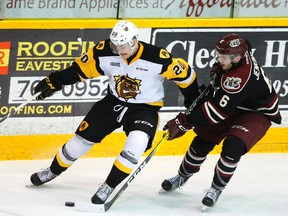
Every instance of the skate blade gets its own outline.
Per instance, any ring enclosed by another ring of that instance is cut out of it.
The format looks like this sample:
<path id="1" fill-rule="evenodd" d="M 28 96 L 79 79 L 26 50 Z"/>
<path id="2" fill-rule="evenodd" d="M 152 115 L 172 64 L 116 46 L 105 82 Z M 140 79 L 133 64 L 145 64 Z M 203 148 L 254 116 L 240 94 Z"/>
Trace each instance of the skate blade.
<path id="1" fill-rule="evenodd" d="M 173 191 L 175 190 L 167 191 L 162 188 L 161 188 L 158 193 L 160 194 L 171 193 Z"/>
<path id="2" fill-rule="evenodd" d="M 105 208 L 104 204 L 94 204 L 90 202 L 80 201 L 76 201 L 74 206 L 78 211 L 85 212 L 93 212 L 98 213 L 105 212 Z"/>
<path id="3" fill-rule="evenodd" d="M 202 212 L 205 212 L 207 209 L 212 208 L 205 205 L 203 205 L 202 208 Z"/>
<path id="4" fill-rule="evenodd" d="M 162 188 L 161 188 L 158 193 L 161 194 L 167 193 L 169 191 L 167 191 Z"/>
<path id="5" fill-rule="evenodd" d="M 29 183 L 24 186 L 27 188 L 36 188 L 40 186 L 36 186 L 31 183 Z"/>

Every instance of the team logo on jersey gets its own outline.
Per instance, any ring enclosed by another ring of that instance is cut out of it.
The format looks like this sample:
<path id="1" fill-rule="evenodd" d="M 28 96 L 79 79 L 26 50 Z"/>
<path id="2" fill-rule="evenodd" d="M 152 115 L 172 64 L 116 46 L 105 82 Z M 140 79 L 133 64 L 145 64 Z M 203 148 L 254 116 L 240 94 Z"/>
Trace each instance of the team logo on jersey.
<path id="1" fill-rule="evenodd" d="M 170 55 L 168 51 L 164 49 L 161 49 L 160 52 L 159 56 L 160 54 L 160 58 L 162 58 L 166 59 L 170 57 Z"/>
<path id="2" fill-rule="evenodd" d="M 88 122 L 84 121 L 82 121 L 79 127 L 79 131 L 83 131 L 87 128 L 88 128 L 89 125 Z"/>
<path id="3" fill-rule="evenodd" d="M 120 97 L 124 99 L 127 101 L 130 99 L 135 99 L 138 94 L 142 92 L 139 89 L 141 81 L 141 80 L 135 78 L 131 78 L 126 74 L 127 75 L 118 76 L 114 76 L 115 84 L 115 88 L 118 95 Z"/>
<path id="4" fill-rule="evenodd" d="M 227 77 L 225 81 L 223 83 L 223 88 L 229 92 L 234 92 L 240 89 L 241 85 L 241 78 L 237 77 Z"/>
<path id="5" fill-rule="evenodd" d="M 101 50 L 103 50 L 104 49 L 105 41 L 102 41 L 97 44 L 96 49 Z"/>

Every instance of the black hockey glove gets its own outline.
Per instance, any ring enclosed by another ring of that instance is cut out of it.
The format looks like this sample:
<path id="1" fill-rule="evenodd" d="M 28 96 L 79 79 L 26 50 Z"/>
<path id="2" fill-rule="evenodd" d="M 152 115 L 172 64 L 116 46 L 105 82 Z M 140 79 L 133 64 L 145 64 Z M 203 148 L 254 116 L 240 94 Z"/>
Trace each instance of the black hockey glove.
<path id="1" fill-rule="evenodd" d="M 215 80 L 215 84 L 218 84 L 219 83 L 221 78 L 224 73 L 224 72 L 220 64 L 216 62 L 217 63 L 214 63 L 210 71 L 210 78 L 214 80 Z"/>
<path id="2" fill-rule="evenodd" d="M 173 119 L 169 120 L 163 128 L 163 130 L 168 130 L 169 134 L 168 140 L 172 140 L 179 137 L 183 136 L 188 130 L 193 129 L 193 127 L 191 124 L 187 122 L 185 114 L 181 113 L 180 113 Z"/>
<path id="3" fill-rule="evenodd" d="M 57 79 L 56 74 L 58 72 L 54 72 L 52 73 L 44 79 L 40 81 L 36 87 L 34 89 L 34 94 L 38 92 L 43 92 L 35 99 L 38 100 L 43 100 L 44 98 L 52 96 L 55 92 L 62 89 L 62 85 L 60 81 Z"/>

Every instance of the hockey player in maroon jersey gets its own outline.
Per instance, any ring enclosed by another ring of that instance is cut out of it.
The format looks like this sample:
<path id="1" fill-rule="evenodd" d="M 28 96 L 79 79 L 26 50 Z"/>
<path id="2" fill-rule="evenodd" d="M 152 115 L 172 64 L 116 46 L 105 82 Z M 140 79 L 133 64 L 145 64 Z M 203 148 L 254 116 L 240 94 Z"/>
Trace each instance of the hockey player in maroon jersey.
<path id="1" fill-rule="evenodd" d="M 55 92 L 62 89 L 62 85 L 67 85 L 103 75 L 107 76 L 109 80 L 107 95 L 93 106 L 80 124 L 75 135 L 58 151 L 53 160 L 50 167 L 42 171 L 32 174 L 31 181 L 34 185 L 38 186 L 50 181 L 59 175 L 69 167 L 82 155 L 89 151 L 95 143 L 100 143 L 103 138 L 122 126 L 127 138 L 123 149 L 116 159 L 106 180 L 100 187 L 91 199 L 92 203 L 103 204 L 117 185 L 121 183 L 131 172 L 138 162 L 141 155 L 150 148 L 156 132 L 159 120 L 158 111 L 163 105 L 164 90 L 163 85 L 164 79 L 172 80 L 178 85 L 185 98 L 185 106 L 189 105 L 199 94 L 196 74 L 191 68 L 186 61 L 180 58 L 173 58 L 167 50 L 139 41 L 138 30 L 134 24 L 128 21 L 122 20 L 117 23 L 110 34 L 110 39 L 101 41 L 93 47 L 89 49 L 87 53 L 76 59 L 70 67 L 61 71 L 52 73 L 36 86 L 35 92 L 42 92 L 38 99 L 43 99 L 50 96 Z"/>
<path id="2" fill-rule="evenodd" d="M 167 191 L 172 191 L 183 186 L 191 176 L 199 171 L 209 152 L 218 144 L 223 140 L 223 145 L 220 157 L 214 169 L 214 175 L 211 186 L 202 200 L 203 209 L 214 206 L 221 193 L 228 183 L 235 171 L 240 158 L 250 150 L 265 134 L 270 127 L 272 122 L 279 124 L 281 123 L 281 117 L 278 106 L 278 98 L 272 86 L 270 81 L 265 75 L 263 70 L 252 55 L 250 45 L 244 38 L 237 34 L 229 34 L 220 39 L 215 48 L 216 62 L 213 66 L 210 75 L 215 78 L 213 86 L 207 96 L 203 98 L 201 102 L 196 105 L 193 110 L 188 108 L 185 114 L 180 113 L 173 119 L 167 122 L 164 129 L 169 131 L 169 140 L 182 136 L 187 130 L 194 129 L 196 135 L 185 155 L 176 176 L 162 181 L 162 190 Z"/>

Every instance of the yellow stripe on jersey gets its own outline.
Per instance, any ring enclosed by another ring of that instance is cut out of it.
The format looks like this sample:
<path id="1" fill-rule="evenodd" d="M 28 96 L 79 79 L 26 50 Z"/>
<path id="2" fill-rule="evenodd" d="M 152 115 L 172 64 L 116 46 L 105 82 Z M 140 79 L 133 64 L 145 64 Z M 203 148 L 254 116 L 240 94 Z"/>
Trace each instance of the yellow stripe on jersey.
<path id="1" fill-rule="evenodd" d="M 130 174 L 132 171 L 133 170 L 125 166 L 117 160 L 114 162 L 114 165 L 120 170 L 128 174 Z"/>
<path id="2" fill-rule="evenodd" d="M 78 65 L 83 73 L 85 74 L 87 78 L 95 78 L 101 75 L 97 70 L 96 67 L 96 63 L 93 57 L 94 53 L 93 51 L 94 47 L 93 47 L 89 49 L 87 53 L 86 53 L 80 57 L 76 59 L 75 60 L 75 61 Z"/>
<path id="3" fill-rule="evenodd" d="M 161 106 L 161 107 L 165 104 L 161 101 L 156 102 L 148 103 L 147 102 L 148 105 L 157 106 Z"/>

